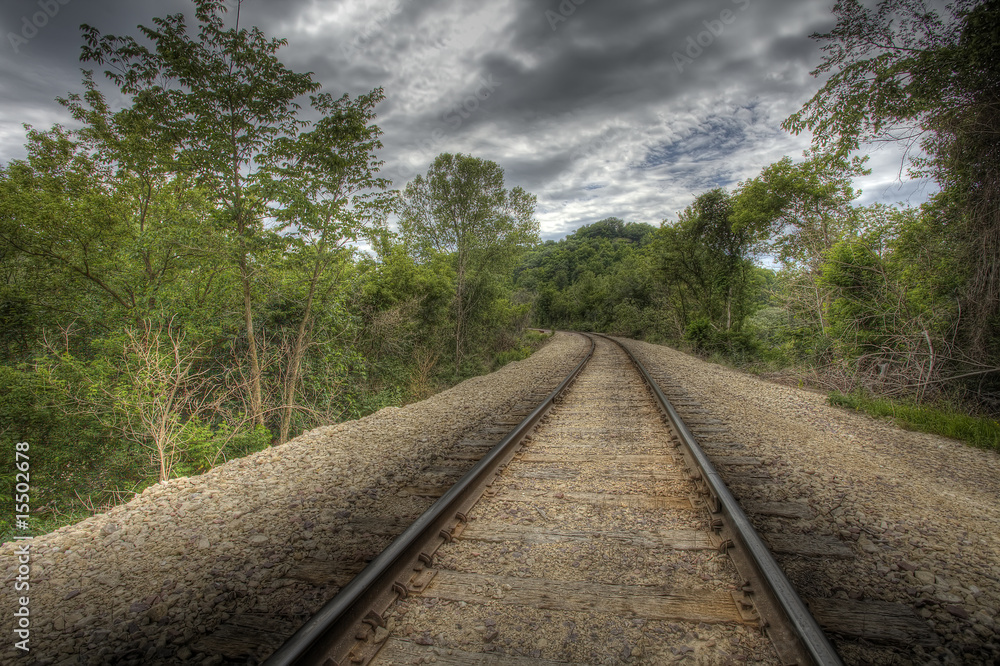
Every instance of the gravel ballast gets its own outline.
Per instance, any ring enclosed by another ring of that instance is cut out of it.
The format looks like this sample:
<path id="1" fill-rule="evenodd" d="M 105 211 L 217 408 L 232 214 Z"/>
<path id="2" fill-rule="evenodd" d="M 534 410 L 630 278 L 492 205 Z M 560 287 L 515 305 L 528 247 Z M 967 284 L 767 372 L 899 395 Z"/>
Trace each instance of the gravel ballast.
<path id="1" fill-rule="evenodd" d="M 743 584 L 729 558 L 711 545 L 708 513 L 689 502 L 697 491 L 670 443 L 670 431 L 637 371 L 616 344 L 598 337 L 594 357 L 567 392 L 532 433 L 529 442 L 492 484 L 491 491 L 468 512 L 468 522 L 455 540 L 441 545 L 434 555 L 436 575 L 426 588 L 399 601 L 387 616 L 393 638 L 373 663 L 383 666 L 420 663 L 419 658 L 460 654 L 451 664 L 718 664 L 780 664 L 777 654 L 760 628 L 743 624 L 731 595 Z"/>
<path id="2" fill-rule="evenodd" d="M 742 447 L 740 455 L 758 457 L 774 482 L 739 486 L 739 468 L 719 469 L 725 479 L 737 482 L 735 494 L 742 501 L 807 503 L 815 515 L 809 519 L 786 519 L 750 514 L 759 532 L 835 536 L 850 547 L 854 557 L 835 559 L 782 556 L 777 557 L 802 597 L 882 601 L 908 604 L 926 623 L 926 632 L 940 639 L 934 648 L 920 645 L 872 646 L 861 640 L 837 639 L 837 646 L 848 663 L 1000 663 L 999 613 L 1000 590 L 1000 456 L 944 437 L 904 430 L 859 413 L 830 406 L 824 394 L 778 385 L 661 346 L 623 340 L 655 377 L 668 378 L 701 404 L 699 411 L 726 427 L 725 438 Z"/>
<path id="3" fill-rule="evenodd" d="M 553 389 L 590 345 L 580 336 L 559 333 L 529 359 L 511 364 L 492 374 L 471 379 L 426 400 L 400 408 L 387 408 L 360 420 L 314 429 L 282 445 L 224 464 L 203 475 L 152 486 L 127 504 L 27 542 L 2 544 L 5 592 L 0 621 L 8 637 L 3 662 L 20 651 L 12 647 L 18 594 L 29 596 L 31 649 L 23 663 L 103 664 L 108 663 L 220 663 L 219 657 L 197 652 L 197 641 L 237 613 L 276 611 L 276 598 L 302 597 L 285 574 L 301 558 L 330 559 L 344 557 L 343 548 L 357 544 L 349 537 L 352 514 L 376 515 L 378 505 L 393 506 L 399 488 L 413 480 L 443 448 L 456 443 L 463 434 L 489 423 L 538 388 Z M 30 591 L 9 595 L 18 574 L 17 548 L 30 543 Z"/>

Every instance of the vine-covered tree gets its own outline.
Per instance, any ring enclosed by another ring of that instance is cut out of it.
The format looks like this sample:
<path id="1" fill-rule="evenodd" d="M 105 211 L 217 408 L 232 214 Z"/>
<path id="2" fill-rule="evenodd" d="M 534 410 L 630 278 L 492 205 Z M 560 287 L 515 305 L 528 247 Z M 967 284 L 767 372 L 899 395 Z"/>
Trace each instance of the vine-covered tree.
<path id="1" fill-rule="evenodd" d="M 883 0 L 870 9 L 858 0 L 840 0 L 833 8 L 838 23 L 830 32 L 813 36 L 824 43 L 825 58 L 813 75 L 830 75 L 821 90 L 798 112 L 785 121 L 785 127 L 795 132 L 811 130 L 815 148 L 845 157 L 870 142 L 904 143 L 909 153 L 912 174 L 934 176 L 956 211 L 944 212 L 957 222 L 950 235 L 968 272 L 963 298 L 963 328 L 971 348 L 981 353 L 1000 354 L 1000 238 L 1000 152 L 997 141 L 1000 125 L 1000 0 L 958 0 L 935 11 L 920 0 Z"/>

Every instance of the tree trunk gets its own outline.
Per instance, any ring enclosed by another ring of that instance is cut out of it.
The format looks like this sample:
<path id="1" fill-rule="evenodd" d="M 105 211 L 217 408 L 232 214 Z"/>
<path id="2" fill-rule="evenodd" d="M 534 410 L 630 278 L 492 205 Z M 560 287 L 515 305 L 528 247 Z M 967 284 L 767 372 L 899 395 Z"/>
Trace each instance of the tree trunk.
<path id="1" fill-rule="evenodd" d="M 291 418 L 295 403 L 295 396 L 301 363 L 304 358 L 307 338 L 310 327 L 311 309 L 319 277 L 322 271 L 322 262 L 318 257 L 310 283 L 304 314 L 298 328 L 296 339 L 292 350 L 283 393 L 282 416 L 280 426 L 278 443 L 283 445 L 288 439 Z"/>
<path id="2" fill-rule="evenodd" d="M 824 299 L 820 294 L 818 286 L 815 286 L 815 277 L 814 280 L 814 288 L 816 296 L 816 302 L 817 312 L 821 329 L 821 334 L 826 337 L 826 329 L 823 311 Z"/>
<path id="3" fill-rule="evenodd" d="M 304 356 L 306 333 L 306 319 L 300 323 L 298 334 L 292 350 L 283 393 L 282 415 L 280 425 L 278 444 L 284 444 L 289 438 L 290 423 L 295 404 L 295 396 L 301 361 Z"/>
<path id="4" fill-rule="evenodd" d="M 242 252 L 239 260 L 241 281 L 243 290 L 244 322 L 246 327 L 251 367 L 250 386 L 251 417 L 256 425 L 264 425 L 261 385 L 261 370 L 258 356 L 256 338 L 253 322 L 252 297 L 249 271 L 246 254 Z"/>
<path id="5" fill-rule="evenodd" d="M 465 314 L 464 309 L 464 286 L 465 276 L 464 263 L 460 257 L 458 270 L 456 290 L 456 316 L 455 339 L 455 360 L 456 372 L 460 374 L 462 355 L 462 336 L 464 333 L 464 326 L 463 326 Z"/>
<path id="6" fill-rule="evenodd" d="M 726 301 L 726 330 L 727 332 L 731 331 L 732 325 L 732 310 L 733 288 L 730 283 L 728 290 Z"/>
<path id="7" fill-rule="evenodd" d="M 239 255 L 238 261 L 243 292 L 244 320 L 247 333 L 251 367 L 250 388 L 251 416 L 255 425 L 264 425 L 261 383 L 261 371 L 253 322 L 252 295 L 250 269 L 248 262 L 248 251 L 246 245 L 248 221 L 243 202 L 242 177 L 240 169 L 240 161 L 237 146 L 235 119 L 230 125 L 230 138 L 232 147 L 231 164 L 232 191 L 234 195 L 233 210 L 236 226 Z"/>

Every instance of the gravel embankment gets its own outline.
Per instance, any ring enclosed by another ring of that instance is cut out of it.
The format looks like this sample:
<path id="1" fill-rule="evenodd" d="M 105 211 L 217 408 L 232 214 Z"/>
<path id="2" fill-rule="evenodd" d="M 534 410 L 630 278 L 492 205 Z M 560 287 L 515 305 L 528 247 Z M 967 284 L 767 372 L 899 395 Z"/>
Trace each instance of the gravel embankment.
<path id="1" fill-rule="evenodd" d="M 829 406 L 823 394 L 770 383 L 665 347 L 632 341 L 624 341 L 652 372 L 675 379 L 713 417 L 728 425 L 728 439 L 744 446 L 740 454 L 760 458 L 776 483 L 752 487 L 759 500 L 808 502 L 816 517 L 797 521 L 751 516 L 761 532 L 783 531 L 836 536 L 851 546 L 855 557 L 817 566 L 807 558 L 778 557 L 802 596 L 908 603 L 940 639 L 939 647 L 905 645 L 869 652 L 863 643 L 838 644 L 848 662 L 865 663 L 872 659 L 889 663 L 1000 663 L 998 611 L 1000 604 L 1000 455 L 937 436 L 907 431 L 859 413 Z"/>
<path id="2" fill-rule="evenodd" d="M 131 502 L 31 541 L 30 601 L 31 651 L 21 663 L 170 663 L 187 659 L 195 663 L 218 663 L 218 659 L 188 648 L 237 612 L 268 612 L 267 595 L 291 583 L 283 577 L 298 559 L 339 552 L 352 511 L 395 496 L 440 450 L 503 413 L 537 387 L 558 384 L 589 344 L 577 336 L 559 334 L 531 357 L 486 376 L 474 378 L 426 400 L 400 408 L 387 408 L 360 420 L 314 429 L 286 444 L 226 464 L 198 477 L 177 479 L 147 489 Z M 16 595 L 5 592 L 0 621 L 8 640 L 0 652 L 4 662 L 17 654 L 12 638 Z M 12 590 L 18 566 L 14 542 L 1 545 L 5 590 Z"/>

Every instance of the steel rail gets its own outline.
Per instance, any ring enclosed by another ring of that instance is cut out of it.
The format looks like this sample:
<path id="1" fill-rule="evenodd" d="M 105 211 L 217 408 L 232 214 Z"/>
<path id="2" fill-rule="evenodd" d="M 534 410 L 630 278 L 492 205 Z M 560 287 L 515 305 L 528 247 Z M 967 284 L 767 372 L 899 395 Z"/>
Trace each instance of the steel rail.
<path id="1" fill-rule="evenodd" d="M 606 336 L 601 336 L 618 344 L 634 363 L 653 393 L 679 439 L 686 457 L 710 493 L 714 506 L 709 507 L 713 514 L 721 514 L 724 523 L 721 528 L 724 546 L 732 541 L 732 557 L 741 575 L 748 580 L 753 602 L 782 660 L 787 663 L 814 664 L 825 666 L 842 666 L 842 660 L 782 570 L 704 451 L 656 382 L 632 352 L 620 342 Z"/>
<path id="2" fill-rule="evenodd" d="M 522 440 L 578 375 L 592 356 L 595 346 L 594 339 L 587 335 L 591 345 L 584 358 L 551 394 L 547 396 L 528 416 L 496 445 L 451 488 L 435 502 L 335 596 L 329 601 L 264 662 L 264 666 L 282 666 L 322 664 L 333 666 L 341 663 L 353 647 L 358 629 L 363 628 L 366 621 L 377 622 L 382 618 L 371 618 L 371 609 L 378 605 L 386 608 L 397 595 L 406 593 L 406 582 L 416 569 L 426 546 L 436 539 L 450 540 L 451 536 L 445 527 L 457 518 L 464 521 L 464 511 L 474 504 L 499 467 L 510 460 Z"/>

